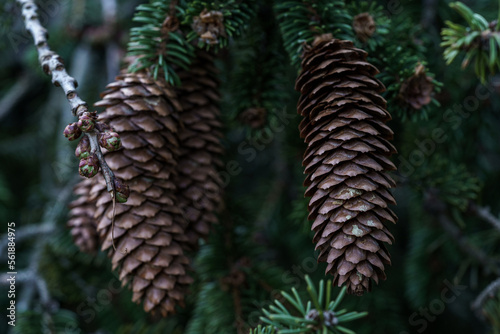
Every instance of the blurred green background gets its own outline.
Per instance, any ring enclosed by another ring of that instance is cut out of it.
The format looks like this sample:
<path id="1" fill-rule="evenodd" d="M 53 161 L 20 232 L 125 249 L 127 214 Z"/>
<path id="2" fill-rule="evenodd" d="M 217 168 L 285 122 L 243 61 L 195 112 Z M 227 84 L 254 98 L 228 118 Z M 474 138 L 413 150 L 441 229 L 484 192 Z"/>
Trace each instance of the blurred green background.
<path id="1" fill-rule="evenodd" d="M 324 277 L 325 264 L 317 264 L 307 214 L 307 200 L 303 199 L 301 156 L 305 147 L 298 134 L 299 117 L 294 109 L 299 95 L 292 89 L 297 72 L 284 52 L 270 2 L 258 1 L 258 11 L 244 34 L 220 52 L 219 60 L 226 152 L 225 161 L 236 161 L 241 170 L 226 186 L 227 213 L 194 258 L 195 280 L 186 307 L 170 318 L 160 319 L 144 313 L 141 306 L 131 303 L 131 291 L 121 287 L 105 254 L 87 255 L 78 251 L 65 224 L 73 186 L 78 180 L 78 160 L 73 156 L 76 143 L 67 141 L 62 134 L 64 127 L 74 120 L 62 90 L 51 85 L 50 79 L 39 68 L 36 51 L 21 22 L 20 11 L 13 0 L 0 3 L 0 207 L 1 237 L 0 276 L 2 280 L 0 332 L 25 333 L 244 333 L 259 323 L 260 309 L 268 305 L 279 290 L 305 290 L 304 273 L 317 282 Z M 380 27 L 375 45 L 356 45 L 378 51 L 370 54 L 370 60 L 378 66 L 387 82 L 403 81 L 397 75 L 411 76 L 413 60 L 397 58 L 403 48 L 423 61 L 442 85 L 433 97 L 439 102 L 417 112 L 394 102 L 390 108 L 398 155 L 393 158 L 399 169 L 396 191 L 398 224 L 390 228 L 397 241 L 390 249 L 393 265 L 386 270 L 388 278 L 363 297 L 348 296 L 343 305 L 350 310 L 370 312 L 368 316 L 348 325 L 358 333 L 500 333 L 500 294 L 487 302 L 483 321 L 472 310 L 470 305 L 486 285 L 500 276 L 500 232 L 479 213 L 488 206 L 494 218 L 499 216 L 500 154 L 500 75 L 489 76 L 487 84 L 481 86 L 471 67 L 461 71 L 459 60 L 446 67 L 442 55 L 440 31 L 447 19 L 460 22 L 460 17 L 449 8 L 449 1 L 427 0 L 379 1 Z M 79 81 L 78 94 L 91 105 L 120 69 L 137 0 L 41 0 L 42 22 L 49 30 L 51 48 L 63 57 L 69 73 Z M 7 221 L 16 223 L 16 287 L 17 327 L 8 329 L 4 306 L 8 303 L 5 275 L 7 271 Z M 268 113 L 267 124 L 257 131 L 242 123 L 238 115 L 253 104 L 251 97 L 258 91 L 268 94 L 260 102 Z M 234 295 L 220 282 L 234 271 L 244 272 L 245 282 L 239 289 L 240 308 L 235 308 Z M 498 5 L 495 1 L 464 1 L 489 21 L 497 18 Z M 372 7 L 349 1 L 348 8 L 352 16 Z M 441 130 L 443 141 L 432 140 L 436 128 Z M 272 124 L 284 124 L 284 131 L 272 131 Z M 382 16 L 390 12 L 391 24 Z M 397 90 L 390 101 L 396 101 Z"/>

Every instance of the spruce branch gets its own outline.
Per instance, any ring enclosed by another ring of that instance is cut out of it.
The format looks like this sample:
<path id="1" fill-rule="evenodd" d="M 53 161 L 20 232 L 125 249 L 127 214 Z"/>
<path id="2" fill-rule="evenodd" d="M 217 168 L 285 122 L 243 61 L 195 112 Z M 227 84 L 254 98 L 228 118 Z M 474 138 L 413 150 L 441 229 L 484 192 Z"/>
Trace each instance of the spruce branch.
<path id="1" fill-rule="evenodd" d="M 413 34 L 417 24 L 407 17 L 403 19 L 395 16 L 388 18 L 385 7 L 379 5 L 375 2 L 359 1 L 352 1 L 347 6 L 348 13 L 353 17 L 352 26 L 356 37 L 352 39 L 356 46 L 368 52 L 368 61 L 383 71 L 376 76 L 385 86 L 386 90 L 382 95 L 387 101 L 388 111 L 402 121 L 409 121 L 416 122 L 428 119 L 433 109 L 440 104 L 435 98 L 435 93 L 439 92 L 441 84 L 436 80 L 434 75 L 427 65 L 424 46 L 416 43 L 417 38 L 406 38 Z M 393 43 L 394 38 L 398 38 L 402 41 L 397 44 Z"/>
<path id="2" fill-rule="evenodd" d="M 16 274 L 16 283 L 27 283 L 35 281 L 39 279 L 41 279 L 38 273 L 30 268 L 26 268 Z M 9 274 L 8 273 L 4 273 L 0 275 L 0 285 L 4 286 L 8 286 L 10 284 L 8 280 L 9 276 Z"/>
<path id="3" fill-rule="evenodd" d="M 52 233 L 55 229 L 55 224 L 52 222 L 46 222 L 38 224 L 31 224 L 20 228 L 16 230 L 16 242 L 20 243 L 21 242 L 33 238 Z M 7 254 L 2 252 L 7 249 L 8 239 L 6 234 L 1 236 L 0 247 L 0 258 Z"/>
<path id="4" fill-rule="evenodd" d="M 353 32 L 356 38 L 352 41 L 370 54 L 378 47 L 385 47 L 384 43 L 386 43 L 389 33 L 391 37 L 392 35 L 398 32 L 398 27 L 391 27 L 392 21 L 384 12 L 384 7 L 374 2 L 360 1 L 362 2 L 352 2 L 346 5 L 348 12 L 351 17 Z"/>
<path id="5" fill-rule="evenodd" d="M 0 100 L 0 120 L 7 116 L 13 109 L 13 107 L 29 93 L 36 84 L 36 80 L 30 75 L 24 72 L 19 79 Z"/>
<path id="6" fill-rule="evenodd" d="M 17 284 L 21 284 L 25 287 L 28 286 L 36 291 L 42 306 L 47 307 L 52 301 L 46 280 L 40 274 L 37 269 L 31 265 L 16 274 L 15 279 Z M 20 298 L 19 300 L 18 308 L 22 309 L 19 305 L 28 305 L 32 296 L 31 294 L 22 294 L 23 298 Z M 9 279 L 11 275 L 7 273 L 0 275 L 0 285 L 4 286 L 8 286 L 10 283 Z M 37 265 L 37 263 L 33 265 Z"/>
<path id="7" fill-rule="evenodd" d="M 48 42 L 48 34 L 47 29 L 43 27 L 38 17 L 38 8 L 33 0 L 16 0 L 21 7 L 25 26 L 32 36 L 39 55 L 39 61 L 43 71 L 52 78 L 52 83 L 57 87 L 62 88 L 71 107 L 73 115 L 79 117 L 89 110 L 86 102 L 81 99 L 77 93 L 76 89 L 78 85 L 77 81 L 67 73 L 62 58 L 55 52 L 50 49 Z M 98 158 L 102 172 L 106 182 L 108 192 L 114 197 L 114 175 L 104 159 L 98 141 L 98 131 L 94 130 L 84 134 L 89 138 L 91 145 L 91 152 L 96 154 Z"/>
<path id="8" fill-rule="evenodd" d="M 307 283 L 307 290 L 309 297 L 306 302 L 300 296 L 299 292 L 293 287 L 291 293 L 281 291 L 281 295 L 286 300 L 286 304 L 276 299 L 268 309 L 261 309 L 265 316 L 259 319 L 268 326 L 264 327 L 259 327 L 250 332 L 255 334 L 268 333 L 272 333 L 274 329 L 279 333 L 343 333 L 356 334 L 353 331 L 343 326 L 345 323 L 362 318 L 369 313 L 363 312 L 349 311 L 345 309 L 338 309 L 346 293 L 347 288 L 343 287 L 338 294 L 336 298 L 333 297 L 332 284 L 330 280 L 325 283 L 322 279 L 317 288 L 310 278 L 306 274 L 305 279 Z"/>
<path id="9" fill-rule="evenodd" d="M 452 238 L 463 253 L 469 256 L 477 262 L 482 267 L 483 267 L 486 273 L 493 273 L 498 276 L 500 276 L 500 267 L 498 262 L 488 256 L 484 251 L 473 244 L 469 240 L 449 217 L 447 212 L 448 206 L 443 200 L 439 198 L 436 191 L 432 189 L 428 189 L 425 194 L 426 199 L 425 204 L 426 209 L 437 217 L 437 220 L 445 232 Z"/>
<path id="10" fill-rule="evenodd" d="M 477 199 L 482 188 L 481 181 L 474 175 L 468 171 L 467 167 L 463 164 L 454 162 L 448 159 L 444 159 L 438 155 L 428 160 L 413 177 L 413 184 L 416 190 L 422 193 L 437 197 L 441 203 L 449 205 L 450 209 L 464 212 L 467 208 L 470 202 Z"/>
<path id="11" fill-rule="evenodd" d="M 258 325 L 258 327 L 252 330 L 250 330 L 250 334 L 274 334 L 276 333 L 276 329 L 272 326 L 270 325 L 266 326 Z"/>
<path id="12" fill-rule="evenodd" d="M 483 305 L 485 304 L 487 300 L 493 297 L 498 290 L 500 290 L 500 277 L 489 284 L 478 296 L 473 302 L 471 305 L 471 307 L 476 314 L 476 316 L 480 319 L 484 319 L 483 312 Z"/>
<path id="13" fill-rule="evenodd" d="M 187 40 L 191 42 L 197 40 L 197 46 L 200 48 L 212 49 L 216 51 L 227 46 L 231 37 L 235 37 L 241 35 L 248 24 L 251 18 L 255 16 L 255 1 L 244 1 L 234 0 L 209 2 L 205 1 L 195 0 L 188 7 L 182 24 L 191 26 L 192 30 L 187 34 Z"/>
<path id="14" fill-rule="evenodd" d="M 441 46 L 445 48 L 443 55 L 448 65 L 464 50 L 465 56 L 462 62 L 462 69 L 465 69 L 473 60 L 476 74 L 483 84 L 486 82 L 486 72 L 497 73 L 500 69 L 500 57 L 498 57 L 500 50 L 500 34 L 498 21 L 489 22 L 481 15 L 473 11 L 463 3 L 459 2 L 450 3 L 450 7 L 454 9 L 461 15 L 468 25 L 468 27 L 463 26 L 450 21 L 445 22 L 447 27 L 442 29 L 441 33 L 443 42 L 442 40 Z"/>
<path id="15" fill-rule="evenodd" d="M 500 276 L 500 268 L 496 262 L 492 259 L 484 252 L 480 249 L 471 243 L 469 239 L 465 236 L 463 234 L 459 228 L 451 221 L 447 214 L 441 212 L 438 216 L 438 220 L 444 230 L 452 237 L 464 254 L 468 255 L 480 264 L 484 268 L 486 272 L 492 272 L 496 275 Z"/>
<path id="16" fill-rule="evenodd" d="M 137 7 L 133 21 L 142 23 L 141 26 L 133 27 L 130 32 L 130 41 L 128 45 L 128 54 L 133 60 L 128 68 L 129 72 L 136 72 L 145 69 L 151 69 L 154 78 L 157 79 L 160 73 L 164 76 L 165 80 L 172 85 L 180 85 L 180 80 L 178 75 L 176 69 L 181 68 L 187 70 L 191 63 L 194 57 L 194 48 L 186 39 L 183 32 L 180 28 L 180 22 L 184 13 L 184 9 L 177 5 L 177 1 L 173 0 L 169 1 L 154 1 L 149 4 L 142 4 Z"/>
<path id="17" fill-rule="evenodd" d="M 346 9 L 343 1 L 316 1 L 312 2 L 299 0 L 285 0 L 275 2 L 274 9 L 282 35 L 284 47 L 289 55 L 293 66 L 299 66 L 304 44 L 311 44 L 315 38 L 326 33 L 331 33 L 337 38 L 345 38 L 352 33 L 352 28 L 347 24 L 351 19 Z"/>
<path id="18" fill-rule="evenodd" d="M 500 219 L 499 219 L 492 214 L 489 207 L 485 207 L 479 206 L 471 202 L 470 207 L 471 211 L 477 215 L 479 217 L 490 224 L 500 232 Z"/>

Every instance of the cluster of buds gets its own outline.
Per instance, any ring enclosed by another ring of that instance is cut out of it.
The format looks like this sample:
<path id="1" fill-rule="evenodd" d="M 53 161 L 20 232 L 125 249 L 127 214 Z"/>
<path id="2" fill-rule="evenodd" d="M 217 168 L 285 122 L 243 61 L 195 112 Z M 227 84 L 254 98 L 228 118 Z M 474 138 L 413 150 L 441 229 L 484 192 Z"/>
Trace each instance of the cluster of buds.
<path id="1" fill-rule="evenodd" d="M 64 135 L 68 140 L 72 141 L 77 139 L 81 136 L 83 132 L 89 132 L 93 131 L 96 125 L 97 120 L 97 116 L 96 112 L 83 112 L 79 117 L 78 121 L 70 124 L 66 127 L 64 131 Z"/>
<path id="2" fill-rule="evenodd" d="M 78 121 L 70 124 L 64 129 L 64 136 L 71 141 L 78 139 L 83 133 L 87 134 L 93 132 L 97 134 L 98 144 L 108 151 L 114 151 L 119 150 L 122 146 L 120 136 L 115 132 L 107 124 L 97 121 L 97 116 L 96 112 L 84 112 L 79 117 Z M 75 151 L 75 156 L 80 159 L 79 168 L 79 174 L 87 178 L 93 178 L 99 171 L 100 167 L 100 163 L 95 151 L 93 151 L 89 135 L 84 135 L 80 140 Z M 128 186 L 122 180 L 114 178 L 114 186 L 116 194 L 116 200 L 120 203 L 126 202 L 130 193 Z"/>

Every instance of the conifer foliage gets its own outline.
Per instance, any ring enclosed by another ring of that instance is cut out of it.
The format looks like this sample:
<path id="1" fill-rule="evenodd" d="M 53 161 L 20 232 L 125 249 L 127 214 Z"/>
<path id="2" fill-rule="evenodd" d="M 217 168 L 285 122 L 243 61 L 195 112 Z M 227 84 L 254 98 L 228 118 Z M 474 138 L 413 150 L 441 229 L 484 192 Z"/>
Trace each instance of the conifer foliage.
<path id="1" fill-rule="evenodd" d="M 301 135 L 307 144 L 303 164 L 308 175 L 304 183 L 307 187 L 306 196 L 312 197 L 309 203 L 309 219 L 313 220 L 314 242 L 320 251 L 319 260 L 329 263 L 326 272 L 334 275 L 334 282 L 339 285 L 346 284 L 349 292 L 361 295 L 371 288 L 371 278 L 377 283 L 381 280 L 385 280 L 384 265 L 390 264 L 390 258 L 383 243 L 392 243 L 393 237 L 385 225 L 390 222 L 394 223 L 397 219 L 394 213 L 388 208 L 388 204 L 395 204 L 395 200 L 387 189 L 396 185 L 394 181 L 383 172 L 396 169 L 394 165 L 387 157 L 397 151 L 387 140 L 392 138 L 393 132 L 384 124 L 392 118 L 386 110 L 386 102 L 379 94 L 385 90 L 383 84 L 374 77 L 379 71 L 366 61 L 366 52 L 354 47 L 352 42 L 334 39 L 327 35 L 322 35 L 306 50 L 302 63 L 302 71 L 296 82 L 296 89 L 302 94 L 298 104 L 298 113 L 304 117 L 300 126 Z"/>
<path id="2" fill-rule="evenodd" d="M 2 240 L 10 270 L 20 273 L 15 283 L 17 322 L 12 334 L 69 331 L 91 333 L 268 333 L 414 333 L 421 307 L 457 293 L 427 325 L 430 332 L 499 333 L 500 269 L 498 259 L 500 232 L 498 191 L 499 129 L 500 9 L 494 18 L 491 1 L 481 0 L 472 3 L 402 0 L 399 6 L 383 1 L 309 0 L 143 0 L 112 0 L 62 1 L 16 0 L 18 7 L 0 4 L 0 27 L 16 51 L 0 47 L 0 161 L 0 216 L 10 224 Z M 31 46 L 10 18 L 19 14 L 34 42 Z M 52 79 L 55 93 L 42 86 L 38 66 Z M 77 94 L 77 88 L 89 95 L 89 105 Z M 391 192 L 397 180 L 398 207 Z M 65 97 L 70 105 L 58 106 L 59 96 Z M 66 68 L 52 41 L 70 66 Z"/>

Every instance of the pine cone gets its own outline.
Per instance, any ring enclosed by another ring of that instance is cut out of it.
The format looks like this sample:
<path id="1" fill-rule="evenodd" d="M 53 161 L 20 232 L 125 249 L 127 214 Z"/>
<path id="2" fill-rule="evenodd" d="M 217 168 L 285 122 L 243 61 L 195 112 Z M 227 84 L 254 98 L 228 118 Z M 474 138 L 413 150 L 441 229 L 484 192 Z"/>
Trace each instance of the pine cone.
<path id="1" fill-rule="evenodd" d="M 193 18 L 192 28 L 198 35 L 200 41 L 206 44 L 210 45 L 214 45 L 219 43 L 219 36 L 225 37 L 227 36 L 223 22 L 224 18 L 223 13 L 219 11 L 209 11 L 205 8 L 200 14 L 200 15 Z"/>
<path id="2" fill-rule="evenodd" d="M 267 117 L 267 109 L 260 107 L 250 107 L 240 113 L 239 118 L 242 123 L 249 126 L 254 129 L 262 128 L 266 123 Z"/>
<path id="3" fill-rule="evenodd" d="M 100 120 L 107 121 L 121 137 L 123 150 L 105 153 L 105 159 L 116 176 L 124 180 L 130 188 L 130 193 L 127 203 L 116 203 L 114 235 L 117 250 L 113 251 L 111 222 L 112 214 L 112 203 L 102 176 L 97 177 L 91 192 L 96 201 L 97 210 L 95 215 L 103 250 L 109 249 L 113 269 L 119 268 L 119 276 L 124 284 L 130 282 L 134 303 L 144 301 L 144 310 L 153 313 L 159 312 L 164 316 L 174 312 L 175 305 L 182 305 L 187 287 L 193 280 L 188 274 L 189 260 L 183 253 L 182 245 L 186 240 L 183 231 L 187 226 L 175 198 L 176 187 L 173 181 L 179 153 L 177 134 L 179 123 L 177 116 L 180 107 L 173 89 L 166 84 L 164 80 L 154 80 L 144 72 L 120 75 L 114 83 L 109 84 L 100 101 L 95 106 L 106 106 L 106 111 L 100 114 Z"/>
<path id="4" fill-rule="evenodd" d="M 179 76 L 183 85 L 178 89 L 179 97 L 183 110 L 180 115 L 182 126 L 179 134 L 180 142 L 180 152 L 176 184 L 178 188 L 178 196 L 179 204 L 188 223 L 186 234 L 192 249 L 196 249 L 199 239 L 207 237 L 211 224 L 218 222 L 215 214 L 221 206 L 222 198 L 222 182 L 216 167 L 223 165 L 219 157 L 223 151 L 220 141 L 222 136 L 219 118 L 220 112 L 217 104 L 219 97 L 217 90 L 218 82 L 215 77 L 216 69 L 213 64 L 212 56 L 204 52 L 198 52 L 196 59 L 190 67 L 189 72 L 179 70 Z"/>
<path id="5" fill-rule="evenodd" d="M 296 82 L 296 88 L 301 94 L 297 110 L 304 118 L 300 126 L 301 135 L 307 144 L 303 163 L 307 177 L 304 183 L 307 188 L 305 194 L 312 197 L 309 204 L 309 219 L 314 220 L 312 227 L 316 249 L 320 250 L 319 261 L 328 262 L 326 273 L 333 274 L 335 283 L 339 286 L 345 283 L 349 293 L 360 295 L 371 289 L 371 281 L 385 280 L 384 265 L 390 263 L 390 257 L 383 243 L 392 243 L 393 237 L 386 227 L 388 222 L 396 223 L 397 217 L 387 206 L 396 202 L 387 189 L 395 186 L 394 181 L 383 172 L 396 169 L 394 165 L 387 157 L 397 151 L 386 139 L 392 139 L 393 132 L 384 124 L 392 118 L 386 110 L 386 101 L 378 94 L 386 89 L 375 77 L 379 71 L 366 61 L 367 53 L 354 47 L 352 42 L 334 39 L 330 40 L 320 38 L 305 52 L 302 64 L 302 71 Z"/>
<path id="6" fill-rule="evenodd" d="M 357 38 L 363 43 L 369 40 L 371 36 L 375 33 L 376 29 L 376 23 L 372 16 L 367 12 L 356 15 L 353 20 L 353 29 L 355 33 Z"/>
<path id="7" fill-rule="evenodd" d="M 400 87 L 399 96 L 403 103 L 408 105 L 417 110 L 420 109 L 431 102 L 432 98 L 432 94 L 434 90 L 434 86 L 432 77 L 426 75 L 425 65 L 418 64 L 415 69 L 414 74 L 403 82 Z"/>
<path id="8" fill-rule="evenodd" d="M 96 230 L 96 222 L 94 218 L 95 203 L 89 199 L 91 186 L 92 188 L 93 179 L 84 179 L 75 186 L 73 192 L 79 197 L 69 204 L 70 211 L 69 214 L 70 217 L 67 223 L 67 225 L 71 230 L 74 242 L 82 252 L 91 253 L 95 253 L 98 248 L 98 236 Z"/>

